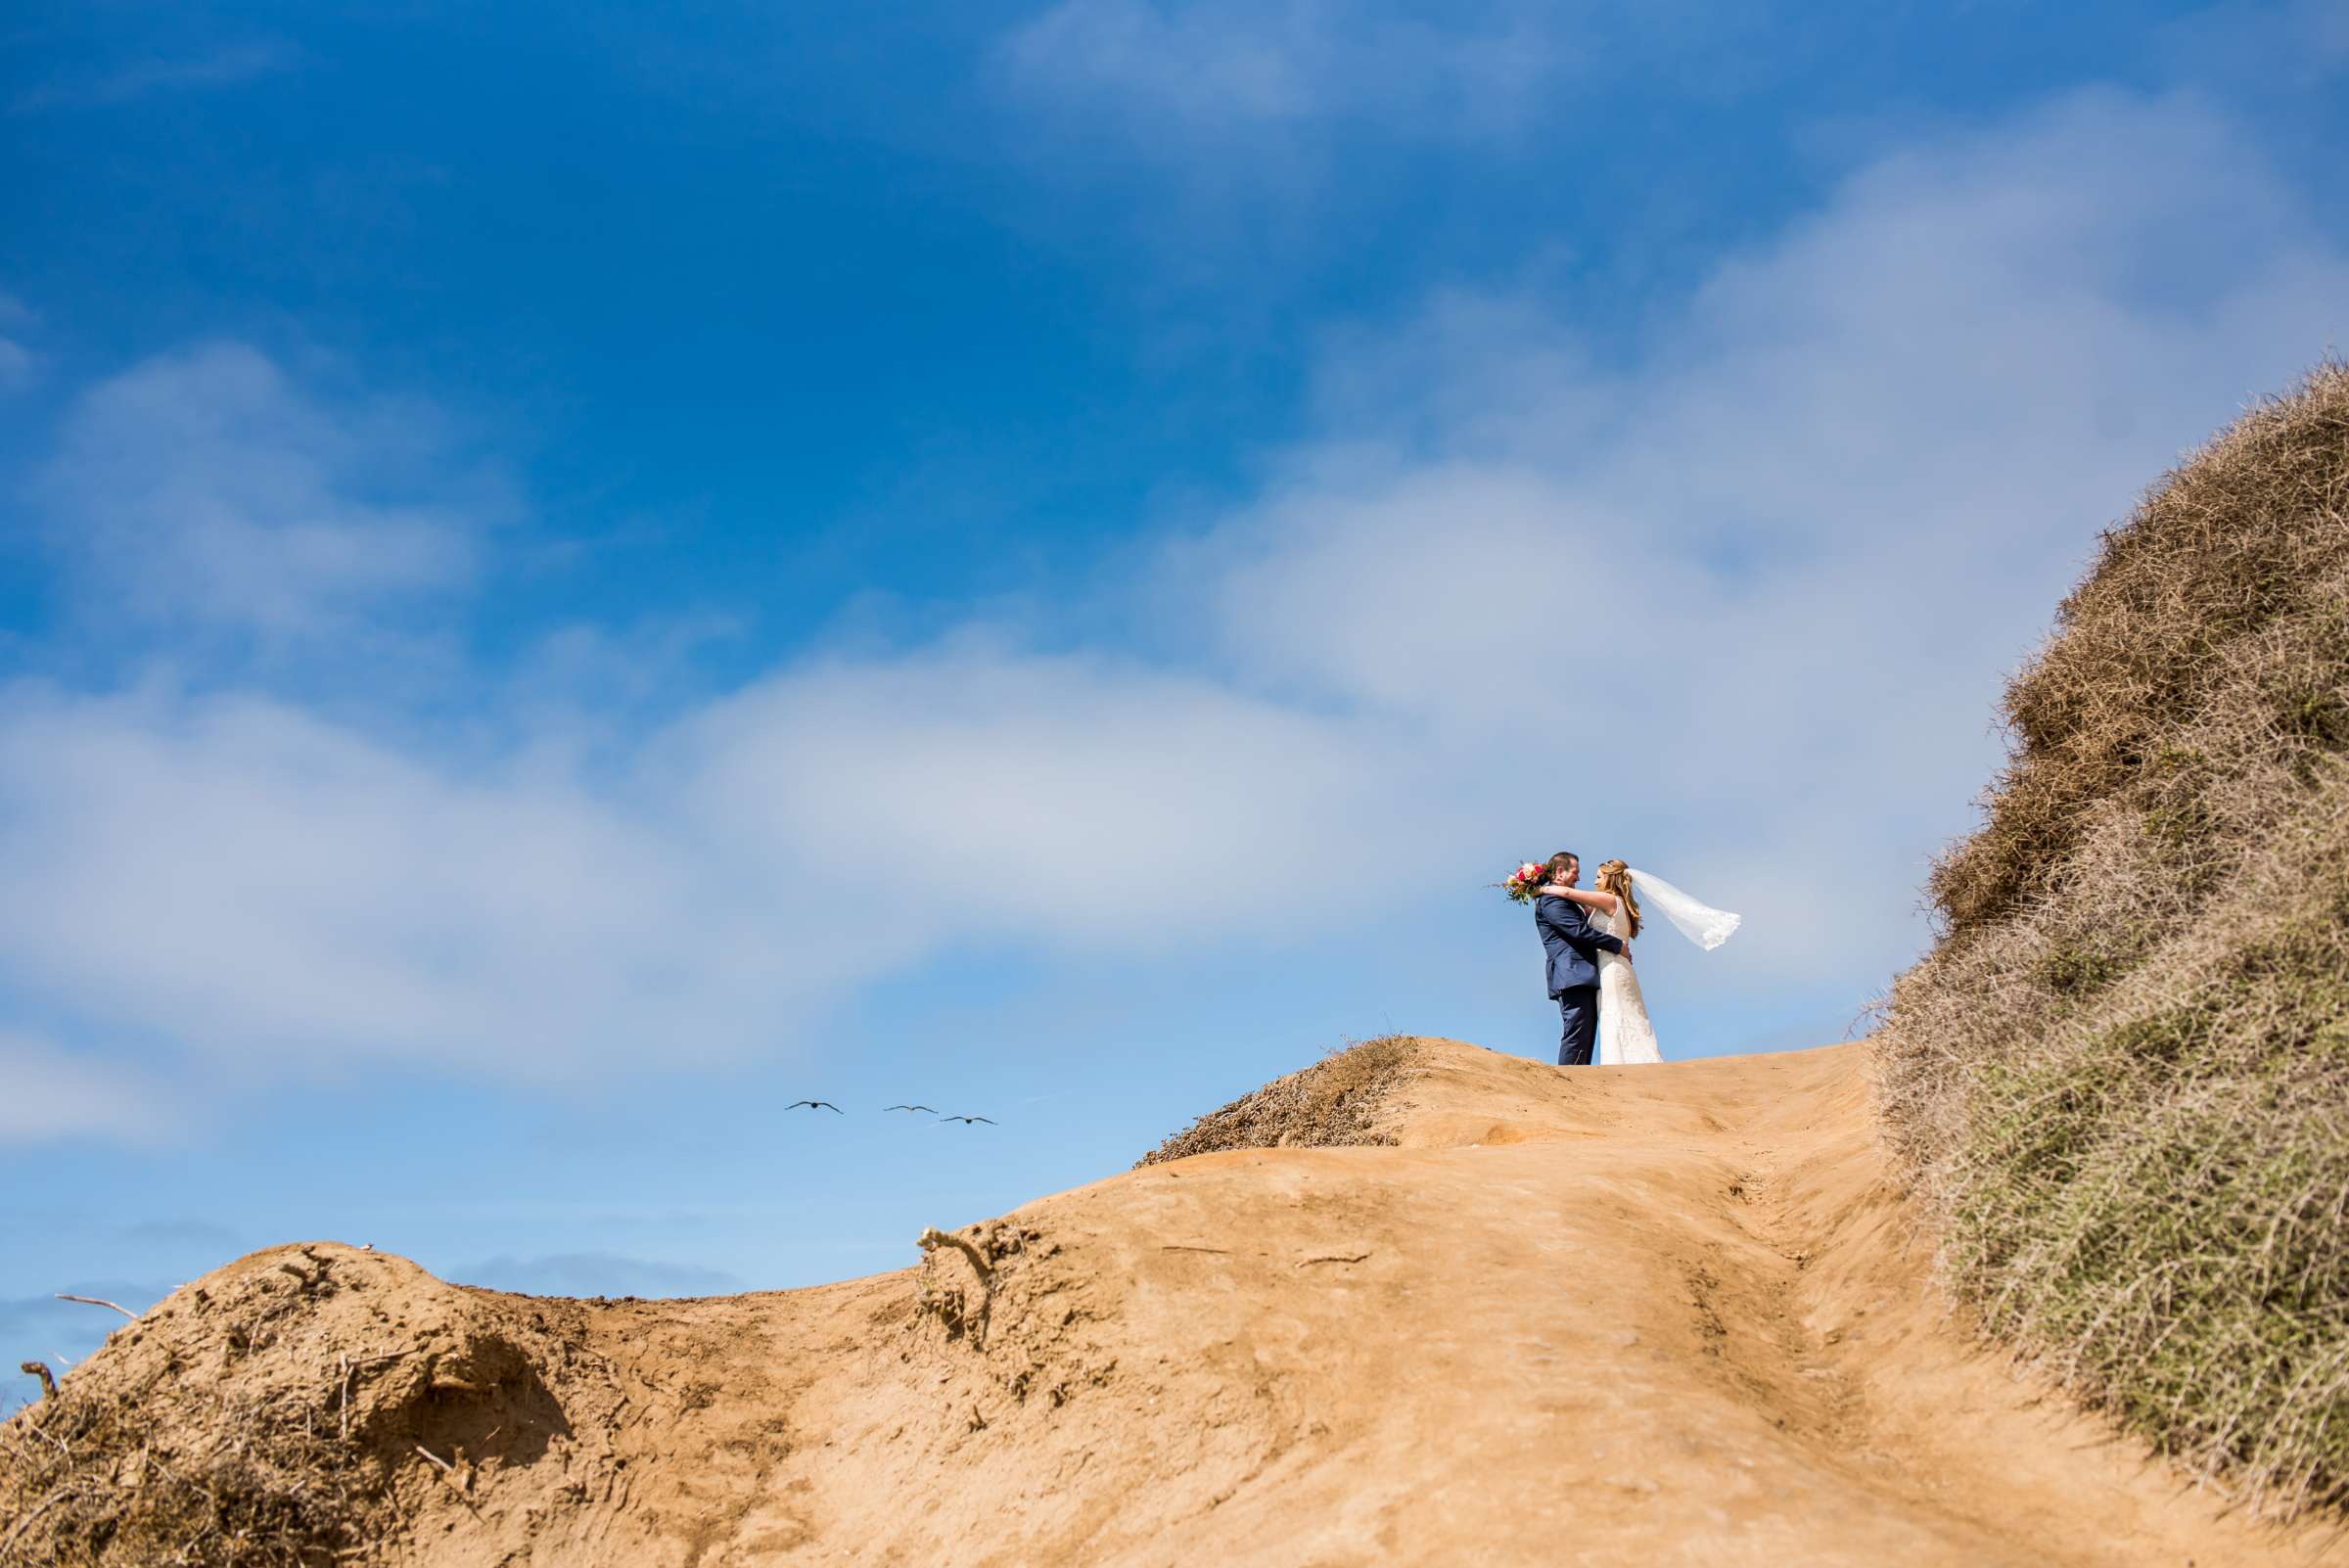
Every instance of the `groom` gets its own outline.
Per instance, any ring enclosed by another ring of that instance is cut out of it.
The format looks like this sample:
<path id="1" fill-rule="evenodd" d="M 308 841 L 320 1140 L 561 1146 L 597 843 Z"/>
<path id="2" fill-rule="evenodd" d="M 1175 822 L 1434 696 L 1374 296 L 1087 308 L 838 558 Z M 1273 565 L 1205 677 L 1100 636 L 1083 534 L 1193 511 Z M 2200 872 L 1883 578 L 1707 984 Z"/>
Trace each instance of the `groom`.
<path id="1" fill-rule="evenodd" d="M 1546 974 L 1550 997 L 1559 1004 L 1563 1025 L 1558 1065 L 1589 1065 L 1592 1059 L 1599 1000 L 1597 951 L 1625 952 L 1622 940 L 1592 929 L 1581 903 L 1552 894 L 1543 894 L 1535 899 L 1536 923 L 1547 955 Z M 1559 852 L 1546 861 L 1546 886 L 1575 887 L 1579 880 L 1579 857 L 1570 852 Z"/>

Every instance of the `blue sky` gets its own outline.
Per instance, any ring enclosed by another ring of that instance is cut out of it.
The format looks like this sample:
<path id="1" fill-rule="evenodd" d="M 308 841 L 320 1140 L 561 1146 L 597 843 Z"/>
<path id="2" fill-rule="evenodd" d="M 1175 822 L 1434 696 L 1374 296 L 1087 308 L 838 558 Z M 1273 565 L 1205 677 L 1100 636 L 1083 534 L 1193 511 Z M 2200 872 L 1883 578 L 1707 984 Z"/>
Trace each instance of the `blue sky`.
<path id="1" fill-rule="evenodd" d="M 146 5 L 21 8 L 0 62 L 0 1355 L 77 1359 L 108 1325 L 57 1289 L 147 1299 L 249 1247 L 303 1236 L 376 1242 L 453 1277 L 543 1290 L 648 1294 L 801 1284 L 906 1263 L 912 1235 L 1109 1174 L 1192 1116 L 1348 1038 L 1406 1029 L 1540 1055 L 1555 1031 L 1527 920 L 1487 887 L 1524 854 L 1621 853 L 1749 917 L 1713 956 L 1659 934 L 1641 957 L 1668 1054 L 1780 1048 L 1837 1038 L 1925 938 L 1915 888 L 1997 760 L 1994 698 L 2110 522 L 2188 446 L 2342 343 L 2349 305 L 2343 134 L 2349 25 L 2326 4 L 2099 7 L 1440 6 L 1149 0 L 941 8 Z M 906 1097 L 999 1119 L 970 1130 L 877 1114 Z M 781 1111 L 813 1093 L 855 1116 Z"/>

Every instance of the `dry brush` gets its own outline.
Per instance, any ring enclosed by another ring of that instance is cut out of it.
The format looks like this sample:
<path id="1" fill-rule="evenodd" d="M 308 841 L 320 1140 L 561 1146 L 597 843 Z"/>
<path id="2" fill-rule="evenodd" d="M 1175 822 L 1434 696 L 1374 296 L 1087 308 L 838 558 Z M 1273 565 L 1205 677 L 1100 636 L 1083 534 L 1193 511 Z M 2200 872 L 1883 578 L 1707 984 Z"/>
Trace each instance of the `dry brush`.
<path id="1" fill-rule="evenodd" d="M 2172 472 L 2104 541 L 2099 562 L 2061 608 L 2055 634 L 2006 693 L 2010 761 L 1985 795 L 1983 827 L 1941 858 L 1930 887 L 1942 933 L 1932 953 L 1895 984 L 1875 1046 L 1890 1122 L 1944 1228 L 1944 1274 L 1994 1334 L 2035 1356 L 2080 1394 L 2194 1469 L 2281 1517 L 2349 1502 L 2349 368 L 2326 364 L 2290 394 L 2261 404 Z"/>

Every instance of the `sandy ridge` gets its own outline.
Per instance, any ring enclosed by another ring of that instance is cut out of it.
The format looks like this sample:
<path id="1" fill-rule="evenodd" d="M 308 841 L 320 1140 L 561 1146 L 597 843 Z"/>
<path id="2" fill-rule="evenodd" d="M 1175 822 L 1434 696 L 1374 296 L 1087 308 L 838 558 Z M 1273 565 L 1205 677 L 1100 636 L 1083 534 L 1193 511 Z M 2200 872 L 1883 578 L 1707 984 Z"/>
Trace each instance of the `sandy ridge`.
<path id="1" fill-rule="evenodd" d="M 378 1560 L 436 1565 L 1117 1564 L 1365 1563 L 2103 1565 L 2304 1563 L 2317 1539 L 2259 1533 L 1971 1344 L 1928 1286 L 1928 1256 L 1878 1145 L 1861 1047 L 1574 1073 L 1451 1041 L 1421 1041 L 1381 1124 L 1393 1146 L 1246 1150 L 1175 1159 L 1039 1200 L 930 1250 L 920 1268 L 804 1291 L 659 1303 L 550 1302 L 442 1284 L 402 1260 L 312 1243 L 299 1264 L 319 1280 L 285 1353 L 306 1367 L 383 1341 L 418 1347 L 365 1416 L 399 1441 L 461 1453 L 463 1486 L 419 1460 L 397 1468 Z M 183 1292 L 78 1376 L 128 1375 L 128 1360 L 198 1332 Z M 292 1249 L 272 1249 L 197 1282 L 221 1302 L 278 1270 Z"/>

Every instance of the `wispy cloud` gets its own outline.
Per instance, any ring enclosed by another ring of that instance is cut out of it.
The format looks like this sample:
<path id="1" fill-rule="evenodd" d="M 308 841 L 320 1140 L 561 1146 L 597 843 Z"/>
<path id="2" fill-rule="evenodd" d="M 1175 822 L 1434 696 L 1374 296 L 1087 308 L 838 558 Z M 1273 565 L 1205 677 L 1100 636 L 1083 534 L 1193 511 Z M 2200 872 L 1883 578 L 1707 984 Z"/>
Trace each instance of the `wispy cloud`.
<path id="1" fill-rule="evenodd" d="M 1510 6 L 1478 26 L 1459 15 L 1421 20 L 1398 6 L 1343 7 L 1311 0 L 1233 5 L 1222 0 L 1062 0 L 1006 36 L 998 60 L 1012 88 L 1039 105 L 1080 112 L 1172 154 L 1179 143 L 1204 135 L 1259 136 L 1268 129 L 1371 115 L 1393 128 L 1470 137 L 1513 127 L 1530 107 L 1536 87 L 1560 64 L 1559 33 Z"/>
<path id="2" fill-rule="evenodd" d="M 1161 635 L 1158 655 L 1083 643 L 1055 620 L 973 622 L 914 647 L 806 657 L 582 753 L 573 709 L 541 684 L 500 700 L 460 745 L 261 688 L 196 689 L 163 677 L 110 694 L 19 682 L 0 704 L 0 977 L 61 1015 L 172 1038 L 207 1058 L 262 1065 L 395 1061 L 534 1080 L 772 1052 L 797 1022 L 955 947 L 1136 954 L 1238 943 L 1290 953 L 1344 943 L 1347 964 L 1415 964 L 1430 941 L 1417 912 L 1561 838 L 1655 865 L 1750 921 L 1706 972 L 1725 996 L 1872 985 L 1914 949 L 1913 887 L 1991 761 L 1990 700 L 2104 526 L 2185 445 L 2306 364 L 2343 325 L 2349 262 L 2234 127 L 2192 103 L 2090 94 L 1995 128 L 1885 156 L 1782 233 L 1723 262 L 1623 367 L 1600 367 L 1538 295 L 1442 297 L 1416 322 L 1337 345 L 1320 378 L 1324 431 L 1279 457 L 1261 494 L 1100 590 Z M 169 355 L 93 394 L 69 423 L 57 474 L 99 538 L 86 555 L 155 603 L 203 592 L 249 623 L 301 626 L 467 580 L 463 520 L 362 484 L 359 447 L 400 422 L 329 417 L 250 348 Z M 222 515 L 234 549 L 193 548 L 180 530 Z M 321 558 L 287 543 L 313 526 L 343 540 Z"/>
<path id="3" fill-rule="evenodd" d="M 0 1097 L 0 1146 L 83 1137 L 128 1140 L 150 1135 L 168 1122 L 162 1095 L 138 1070 L 99 1059 L 83 1052 L 69 1052 L 53 1040 L 0 1027 L 0 1079 L 8 1092 Z"/>
<path id="4" fill-rule="evenodd" d="M 2229 125 L 2195 104 L 2087 94 L 2000 128 L 1899 152 L 1853 176 L 1819 213 L 1719 268 L 1628 374 L 1599 370 L 1529 301 L 1451 301 L 1330 382 L 1345 438 L 1299 452 L 1262 504 L 1225 524 L 1194 570 L 1211 587 L 1231 668 L 1323 703 L 1416 717 L 1466 757 L 1514 732 L 1529 765 L 1563 727 L 1573 735 L 1538 819 L 1592 827 L 1663 871 L 1679 863 L 1730 905 L 1774 909 L 1724 962 L 1819 975 L 1896 965 L 1915 939 L 1906 912 L 1927 850 L 1964 822 L 1960 806 L 1991 761 L 1984 728 L 2000 673 L 2028 650 L 2102 527 L 2172 460 L 2253 394 L 2287 384 L 2349 319 L 2349 262 Z"/>
<path id="5" fill-rule="evenodd" d="M 1340 126 L 1394 138 L 1479 141 L 1514 134 L 1540 114 L 1545 91 L 1582 62 L 1577 26 L 1516 4 L 1469 17 L 1421 17 L 1403 5 L 1335 7 L 1319 0 L 1268 0 L 1266 5 L 1235 5 L 1227 0 L 1062 0 L 1000 39 L 992 65 L 1003 92 L 1084 146 L 1108 135 L 1143 161 L 1262 176 L 1279 171 Z"/>
<path id="6" fill-rule="evenodd" d="M 38 357 L 22 340 L 24 332 L 35 324 L 32 312 L 15 296 L 0 290 L 0 393 L 21 391 L 31 385 L 38 375 Z"/>
<path id="7" fill-rule="evenodd" d="M 2153 35 L 2171 65 L 2191 79 L 2225 82 L 2236 91 L 2255 94 L 2317 88 L 2349 69 L 2349 11 L 2332 0 L 2223 0 L 2215 6 L 2168 22 Z"/>
<path id="8" fill-rule="evenodd" d="M 239 85 L 297 67 L 302 58 L 298 48 L 283 40 L 263 39 L 225 45 L 205 52 L 180 56 L 149 55 L 77 76 L 60 76 L 18 97 L 13 106 L 20 114 L 58 109 L 112 107 L 160 93 L 215 90 Z"/>
<path id="9" fill-rule="evenodd" d="M 51 538 L 72 567 L 86 606 L 175 627 L 231 630 L 281 641 L 345 629 L 366 613 L 468 582 L 476 570 L 479 533 L 495 507 L 494 483 L 448 468 L 442 417 L 428 405 L 378 398 L 333 400 L 293 381 L 276 363 L 241 343 L 217 343 L 153 358 L 94 387 L 76 400 L 34 488 Z"/>
<path id="10" fill-rule="evenodd" d="M 22 683 L 0 702 L 0 849 L 18 872 L 0 899 L 0 967 L 92 1015 L 221 1053 L 277 1061 L 383 1058 L 544 1078 L 625 1071 L 629 1062 L 733 1058 L 768 1049 L 779 1026 L 951 941 L 1032 940 L 1119 948 L 1278 928 L 1307 916 L 1317 900 L 1284 866 L 1294 845 L 1339 825 L 1383 832 L 1399 781 L 1426 771 L 1379 736 L 1194 678 L 1093 657 L 1047 656 L 975 638 L 896 659 L 817 663 L 777 673 L 637 741 L 615 776 L 576 767 L 577 750 L 531 713 L 507 714 L 509 757 L 447 757 L 269 697 L 191 694 L 166 685 L 100 699 Z M 1118 918 L 1129 895 L 1109 872 L 1145 845 L 1167 858 L 1147 926 Z M 962 871 L 952 898 L 911 899 L 891 873 L 951 845 Z"/>
<path id="11" fill-rule="evenodd" d="M 1530 146 L 1596 99 L 1667 72 L 1681 89 L 1701 82 L 1705 94 L 1731 94 L 1770 76 L 1788 48 L 1767 8 L 1742 0 L 1696 5 L 1675 0 L 1631 9 L 1564 0 L 1511 0 L 1471 8 L 1391 0 L 1343 5 L 1326 0 L 1059 0 L 1005 30 L 990 52 L 988 76 L 999 98 L 1030 125 L 1025 145 L 1094 165 L 1107 155 L 1122 166 L 1160 169 L 1227 197 L 1235 190 L 1268 186 L 1290 196 L 1344 167 L 1359 171 L 1363 152 L 1384 145 L 1469 148 L 1486 155 Z"/>

